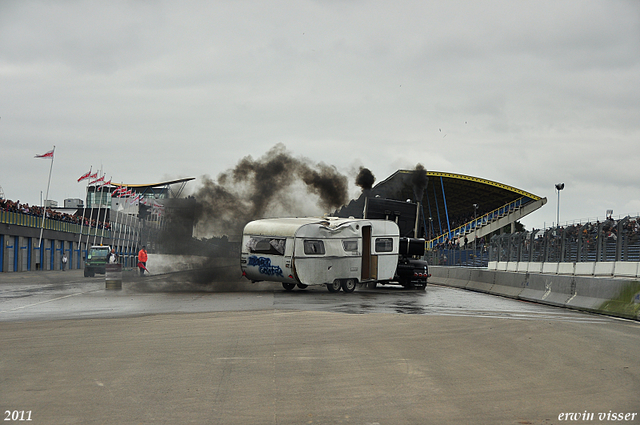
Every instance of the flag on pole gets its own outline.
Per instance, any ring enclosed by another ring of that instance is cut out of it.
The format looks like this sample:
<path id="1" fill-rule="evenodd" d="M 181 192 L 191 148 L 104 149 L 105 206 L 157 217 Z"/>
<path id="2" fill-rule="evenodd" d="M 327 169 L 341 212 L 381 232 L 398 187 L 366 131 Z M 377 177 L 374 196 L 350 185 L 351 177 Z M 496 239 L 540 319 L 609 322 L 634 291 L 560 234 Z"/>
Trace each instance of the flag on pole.
<path id="1" fill-rule="evenodd" d="M 51 150 L 45 153 L 40 155 L 41 154 L 37 154 L 33 157 L 38 158 L 53 158 L 54 154 L 54 150 Z"/>
<path id="2" fill-rule="evenodd" d="M 44 154 L 40 155 L 35 155 L 35 158 L 51 158 L 51 162 L 50 166 L 49 175 L 46 194 L 44 199 L 47 200 L 49 195 L 49 191 L 52 171 L 53 164 L 54 158 L 55 144 L 52 149 Z M 38 247 L 42 247 L 42 241 L 45 219 L 45 213 L 47 209 L 43 207 L 42 210 L 43 211 L 41 224 L 40 231 L 40 235 Z"/>
<path id="3" fill-rule="evenodd" d="M 111 179 L 107 182 L 103 182 L 99 187 L 101 188 L 105 186 L 110 186 L 111 184 L 112 179 Z M 104 177 L 103 178 L 104 180 Z"/>
<path id="4" fill-rule="evenodd" d="M 133 193 L 130 189 L 126 188 L 124 189 L 126 190 L 121 191 L 118 196 L 119 197 L 132 197 L 130 196 L 134 194 Z"/>
<path id="5" fill-rule="evenodd" d="M 79 182 L 84 180 L 87 179 L 91 178 L 91 170 L 80 177 L 77 181 Z"/>
<path id="6" fill-rule="evenodd" d="M 103 182 L 105 177 L 104 174 L 103 176 L 96 180 L 90 182 L 89 184 L 91 185 L 96 183 Z"/>
<path id="7" fill-rule="evenodd" d="M 112 197 L 118 195 L 125 190 L 124 187 L 125 186 L 117 186 L 113 191 L 111 194 Z"/>
<path id="8" fill-rule="evenodd" d="M 130 205 L 138 205 L 141 198 L 141 194 L 137 194 L 136 196 L 130 197 L 129 202 Z"/>

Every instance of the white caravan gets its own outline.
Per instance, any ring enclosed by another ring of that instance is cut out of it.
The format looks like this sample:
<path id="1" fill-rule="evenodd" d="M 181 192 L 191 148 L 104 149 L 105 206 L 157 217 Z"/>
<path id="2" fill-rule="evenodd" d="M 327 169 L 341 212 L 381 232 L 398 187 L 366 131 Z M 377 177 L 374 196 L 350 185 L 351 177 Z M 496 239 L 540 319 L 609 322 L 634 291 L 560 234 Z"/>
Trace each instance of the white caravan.
<path id="1" fill-rule="evenodd" d="M 252 281 L 280 281 L 285 289 L 292 290 L 296 285 L 302 289 L 310 285 L 326 285 L 330 292 L 336 292 L 341 289 L 346 292 L 353 292 L 357 283 L 386 282 L 394 278 L 399 259 L 399 227 L 395 222 L 385 220 L 342 218 L 280 218 L 256 220 L 246 224 L 243 233 L 241 263 L 243 275 Z"/>

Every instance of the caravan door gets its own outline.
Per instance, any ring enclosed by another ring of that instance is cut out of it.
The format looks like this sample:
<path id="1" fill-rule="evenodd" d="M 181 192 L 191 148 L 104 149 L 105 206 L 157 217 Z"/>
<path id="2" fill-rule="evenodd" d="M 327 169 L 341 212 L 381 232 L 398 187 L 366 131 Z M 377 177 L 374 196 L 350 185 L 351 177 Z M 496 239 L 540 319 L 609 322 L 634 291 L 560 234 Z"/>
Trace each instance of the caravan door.
<path id="1" fill-rule="evenodd" d="M 362 254 L 361 277 L 360 281 L 366 281 L 374 279 L 377 274 L 377 259 L 372 253 L 372 228 L 370 225 L 362 226 Z"/>

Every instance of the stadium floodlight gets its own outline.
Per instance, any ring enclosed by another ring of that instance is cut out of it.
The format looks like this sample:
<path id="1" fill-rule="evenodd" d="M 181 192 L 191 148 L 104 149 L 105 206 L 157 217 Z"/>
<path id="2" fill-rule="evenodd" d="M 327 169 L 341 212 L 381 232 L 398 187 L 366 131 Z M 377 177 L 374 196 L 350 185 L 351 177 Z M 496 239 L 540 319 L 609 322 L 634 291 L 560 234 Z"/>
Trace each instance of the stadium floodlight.
<path id="1" fill-rule="evenodd" d="M 555 185 L 555 187 L 557 191 L 557 195 L 558 199 L 557 204 L 557 219 L 556 226 L 559 227 L 559 219 L 560 199 L 560 191 L 564 189 L 565 184 L 563 183 L 559 183 Z"/>

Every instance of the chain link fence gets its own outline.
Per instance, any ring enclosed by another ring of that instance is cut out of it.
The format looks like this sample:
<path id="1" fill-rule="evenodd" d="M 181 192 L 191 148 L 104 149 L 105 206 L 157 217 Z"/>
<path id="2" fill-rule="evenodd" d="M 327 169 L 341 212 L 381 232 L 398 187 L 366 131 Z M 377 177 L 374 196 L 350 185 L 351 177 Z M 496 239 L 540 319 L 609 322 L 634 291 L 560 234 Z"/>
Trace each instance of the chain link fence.
<path id="1" fill-rule="evenodd" d="M 453 248 L 430 250 L 426 257 L 430 264 L 437 265 L 484 267 L 491 261 L 504 262 L 571 262 L 640 261 L 640 217 L 628 217 L 618 220 L 608 219 L 602 222 L 581 224 L 498 235 L 494 235 L 487 244 L 478 245 L 475 249 Z"/>

